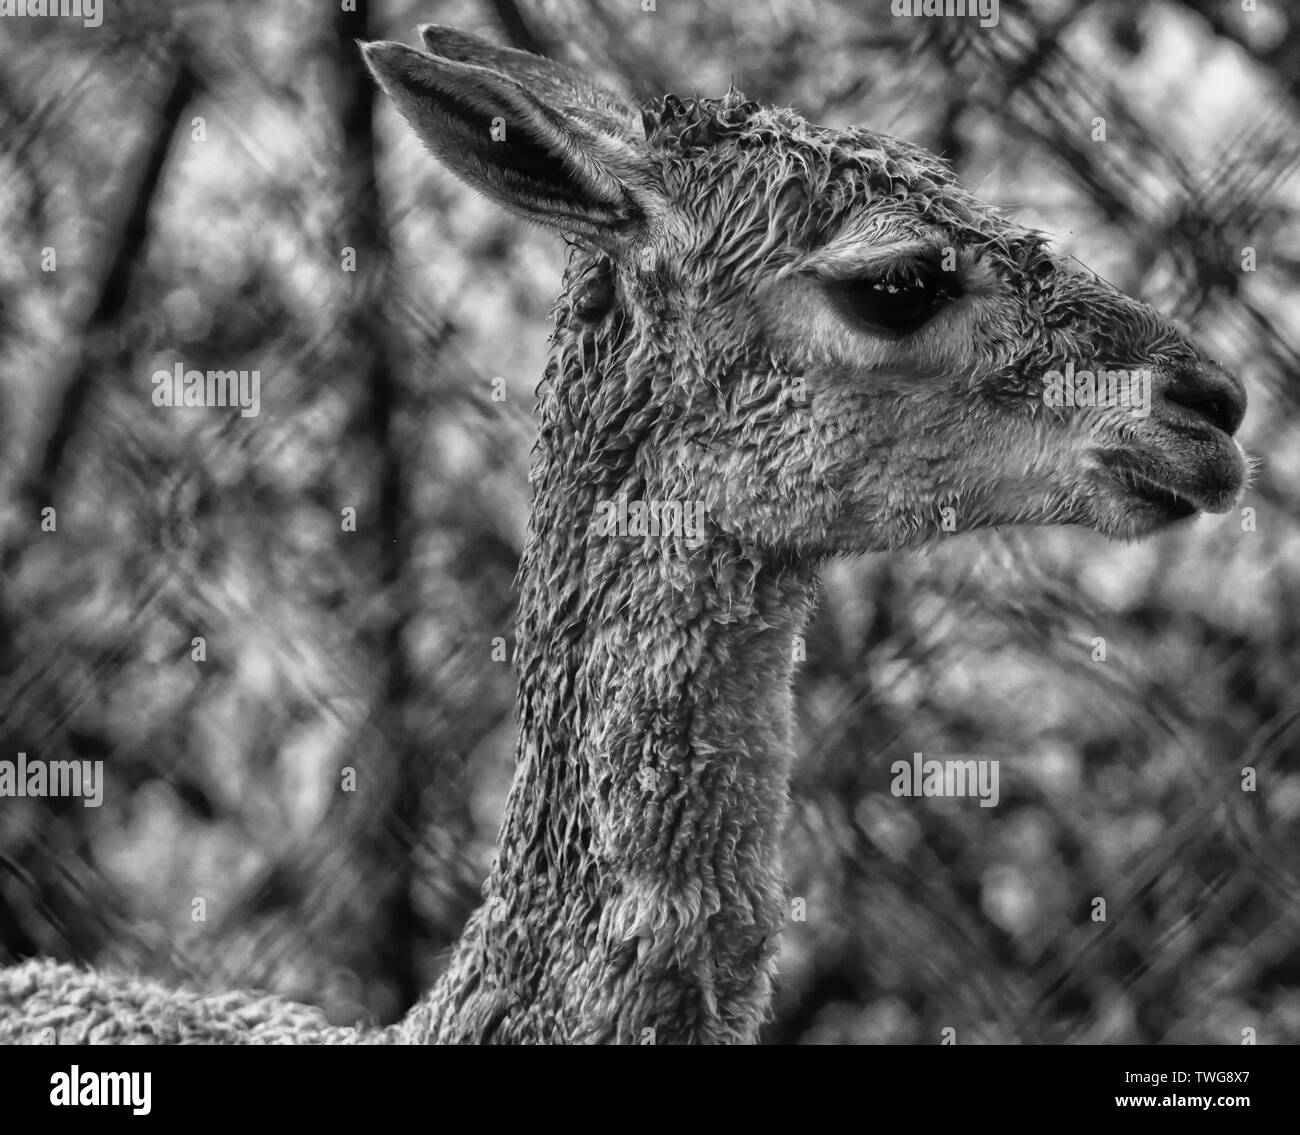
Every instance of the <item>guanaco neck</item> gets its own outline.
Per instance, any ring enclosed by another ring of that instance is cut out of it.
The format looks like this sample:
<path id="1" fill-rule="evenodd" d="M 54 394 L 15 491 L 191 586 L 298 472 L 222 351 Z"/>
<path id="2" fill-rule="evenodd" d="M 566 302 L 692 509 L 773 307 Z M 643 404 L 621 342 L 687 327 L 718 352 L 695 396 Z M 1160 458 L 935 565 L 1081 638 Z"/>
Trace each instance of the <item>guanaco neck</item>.
<path id="1" fill-rule="evenodd" d="M 814 586 L 812 570 L 758 554 L 708 527 L 699 546 L 601 531 L 601 501 L 654 500 L 659 477 L 642 441 L 655 420 L 656 360 L 622 340 L 610 317 L 597 329 L 561 325 L 542 407 L 542 427 L 532 475 L 535 500 L 519 580 L 521 595 L 516 647 L 519 725 L 516 772 L 483 905 L 471 919 L 443 980 L 406 1022 L 420 1040 L 702 1042 L 753 1040 L 766 1009 L 786 900 L 778 849 L 793 751 L 791 691 L 793 640 L 806 620 Z"/>

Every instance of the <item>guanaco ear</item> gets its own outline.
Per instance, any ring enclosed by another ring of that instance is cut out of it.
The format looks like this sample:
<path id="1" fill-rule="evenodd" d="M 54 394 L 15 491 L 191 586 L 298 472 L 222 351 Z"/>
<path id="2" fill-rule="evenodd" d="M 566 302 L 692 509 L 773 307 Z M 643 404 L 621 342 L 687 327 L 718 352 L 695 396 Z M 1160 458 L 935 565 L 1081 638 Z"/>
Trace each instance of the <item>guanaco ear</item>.
<path id="1" fill-rule="evenodd" d="M 630 142 L 644 141 L 641 108 L 632 100 L 593 81 L 576 70 L 548 58 L 496 44 L 480 37 L 450 27 L 428 24 L 418 29 L 426 50 L 431 54 L 454 61 L 484 66 L 513 78 L 550 106 L 579 117 L 606 133 Z"/>
<path id="2" fill-rule="evenodd" d="M 634 242 L 654 220 L 663 200 L 653 187 L 652 168 L 645 153 L 626 140 L 548 102 L 513 77 L 489 67 L 426 54 L 400 44 L 379 42 L 363 45 L 364 58 L 378 82 L 429 149 L 467 183 L 513 212 L 560 230 L 574 233 L 607 250 Z"/>

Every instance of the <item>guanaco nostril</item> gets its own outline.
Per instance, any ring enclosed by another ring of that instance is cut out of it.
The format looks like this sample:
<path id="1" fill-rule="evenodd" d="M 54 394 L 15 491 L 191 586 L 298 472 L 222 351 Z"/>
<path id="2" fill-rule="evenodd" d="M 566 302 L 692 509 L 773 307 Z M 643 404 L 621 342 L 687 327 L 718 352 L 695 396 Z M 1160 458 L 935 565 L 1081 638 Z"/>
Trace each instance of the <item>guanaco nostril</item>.
<path id="1" fill-rule="evenodd" d="M 1240 381 L 1217 365 L 1208 364 L 1195 370 L 1181 370 L 1171 376 L 1161 392 L 1163 398 L 1192 412 L 1229 435 L 1234 434 L 1244 418 L 1247 402 L 1245 391 Z"/>

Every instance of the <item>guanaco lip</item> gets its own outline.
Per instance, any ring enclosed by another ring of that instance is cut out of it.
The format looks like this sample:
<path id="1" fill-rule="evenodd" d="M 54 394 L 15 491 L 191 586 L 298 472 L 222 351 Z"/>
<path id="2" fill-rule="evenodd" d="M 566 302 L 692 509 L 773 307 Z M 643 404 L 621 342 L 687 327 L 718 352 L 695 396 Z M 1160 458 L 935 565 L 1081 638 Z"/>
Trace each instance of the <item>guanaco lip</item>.
<path id="1" fill-rule="evenodd" d="M 1235 476 L 1222 479 L 1222 483 L 1213 488 L 1183 483 L 1171 483 L 1168 479 L 1155 476 L 1133 459 L 1131 455 L 1120 453 L 1102 454 L 1102 461 L 1127 491 L 1136 496 L 1145 504 L 1162 512 L 1172 520 L 1183 519 L 1198 512 L 1223 513 L 1231 508 L 1240 490 L 1243 478 L 1241 473 L 1234 470 Z"/>
<path id="2" fill-rule="evenodd" d="M 1157 507 L 1173 519 L 1181 519 L 1189 517 L 1202 510 L 1203 506 L 1196 501 L 1180 492 L 1160 482 L 1141 474 L 1129 473 L 1128 478 L 1128 487 L 1146 503 Z"/>

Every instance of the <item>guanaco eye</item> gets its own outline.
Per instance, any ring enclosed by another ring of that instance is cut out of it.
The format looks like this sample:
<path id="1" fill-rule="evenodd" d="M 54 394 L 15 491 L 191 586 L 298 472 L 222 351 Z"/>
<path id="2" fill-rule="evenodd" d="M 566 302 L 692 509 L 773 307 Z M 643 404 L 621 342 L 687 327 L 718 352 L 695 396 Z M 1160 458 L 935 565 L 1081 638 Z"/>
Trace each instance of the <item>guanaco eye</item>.
<path id="1" fill-rule="evenodd" d="M 832 286 L 832 294 L 846 314 L 872 332 L 892 336 L 906 335 L 918 330 L 941 310 L 961 295 L 960 283 L 956 274 L 944 271 L 936 264 L 912 262 L 872 276 L 838 282 Z"/>

